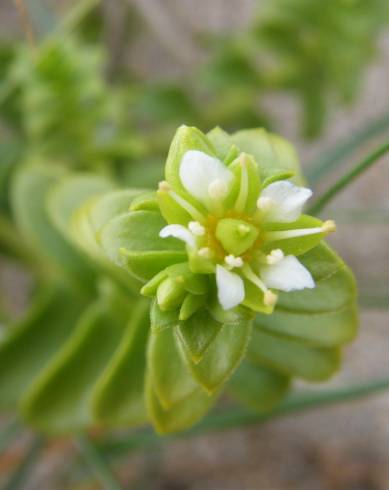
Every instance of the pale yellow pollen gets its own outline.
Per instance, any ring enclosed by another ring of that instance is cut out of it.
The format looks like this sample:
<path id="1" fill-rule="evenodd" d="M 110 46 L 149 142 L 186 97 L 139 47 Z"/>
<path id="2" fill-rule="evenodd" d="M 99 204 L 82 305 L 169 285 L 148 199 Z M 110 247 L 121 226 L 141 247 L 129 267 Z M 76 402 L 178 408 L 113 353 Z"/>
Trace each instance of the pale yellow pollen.
<path id="1" fill-rule="evenodd" d="M 232 268 L 236 267 L 238 268 L 243 266 L 243 261 L 241 257 L 236 257 L 233 255 L 229 255 L 225 257 L 225 261 L 228 266 Z"/>
<path id="2" fill-rule="evenodd" d="M 278 297 L 278 295 L 274 293 L 270 290 L 267 290 L 264 294 L 264 304 L 267 306 L 272 306 L 276 304 Z"/>
<path id="3" fill-rule="evenodd" d="M 334 220 L 328 220 L 324 222 L 322 226 L 322 232 L 325 233 L 331 233 L 336 231 L 336 224 Z"/>
<path id="4" fill-rule="evenodd" d="M 267 264 L 272 265 L 274 265 L 281 261 L 284 257 L 284 254 L 282 250 L 280 249 L 273 249 L 270 254 L 268 254 L 266 258 Z"/>
<path id="5" fill-rule="evenodd" d="M 195 235 L 198 236 L 203 236 L 205 233 L 205 228 L 199 222 L 195 221 L 191 221 L 188 225 L 189 230 Z"/>
<path id="6" fill-rule="evenodd" d="M 159 191 L 168 192 L 172 189 L 167 181 L 160 181 L 158 185 L 158 189 Z"/>
<path id="7" fill-rule="evenodd" d="M 241 153 L 240 157 L 239 158 L 239 162 L 242 167 L 243 167 L 247 166 L 248 158 L 248 157 L 246 153 Z"/>

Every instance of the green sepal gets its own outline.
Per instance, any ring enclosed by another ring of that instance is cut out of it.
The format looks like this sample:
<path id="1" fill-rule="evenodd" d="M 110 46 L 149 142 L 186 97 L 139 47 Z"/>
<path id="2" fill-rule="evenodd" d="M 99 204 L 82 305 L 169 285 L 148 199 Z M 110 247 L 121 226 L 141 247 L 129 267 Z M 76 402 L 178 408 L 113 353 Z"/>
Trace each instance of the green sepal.
<path id="1" fill-rule="evenodd" d="M 271 334 L 257 328 L 253 328 L 252 337 L 247 353 L 247 358 L 252 362 L 257 363 L 261 366 L 272 368 L 284 374 L 298 377 L 308 381 L 323 381 L 327 379 L 339 369 L 341 357 L 339 348 L 314 347 L 308 346 L 298 341 L 276 335 Z"/>
<path id="2" fill-rule="evenodd" d="M 151 304 L 150 311 L 150 317 L 151 329 L 153 333 L 157 333 L 163 329 L 173 327 L 178 324 L 178 320 L 179 310 L 171 311 L 163 311 L 160 309 L 156 300 L 153 300 Z"/>
<path id="3" fill-rule="evenodd" d="M 166 410 L 170 408 L 187 397 L 196 389 L 197 385 L 178 352 L 174 336 L 174 329 L 168 328 L 156 333 L 152 331 L 149 338 L 147 353 L 147 364 L 148 374 L 151 378 L 154 389 L 160 403 Z"/>
<path id="4" fill-rule="evenodd" d="M 151 211 L 136 211 L 120 215 L 108 222 L 101 232 L 101 244 L 110 259 L 118 265 L 125 268 L 137 278 L 141 280 L 146 281 L 168 266 L 186 260 L 185 246 L 180 241 L 173 238 L 163 239 L 159 237 L 159 232 L 166 224 L 161 215 Z"/>
<path id="5" fill-rule="evenodd" d="M 244 283 L 245 297 L 242 303 L 242 305 L 258 313 L 263 313 L 269 316 L 274 310 L 274 305 L 264 305 L 264 293 L 254 284 L 246 278 L 243 279 Z"/>
<path id="6" fill-rule="evenodd" d="M 245 359 L 238 368 L 230 380 L 227 389 L 231 395 L 250 409 L 262 412 L 269 411 L 283 399 L 290 387 L 290 377 L 270 369 L 251 363 Z"/>
<path id="7" fill-rule="evenodd" d="M 152 383 L 151 376 L 146 376 L 146 401 L 149 417 L 156 431 L 162 435 L 181 431 L 189 428 L 202 418 L 209 410 L 216 401 L 216 396 L 210 396 L 204 392 L 201 388 L 197 388 L 188 396 L 169 409 L 165 409 L 161 404 L 156 394 Z"/>
<path id="8" fill-rule="evenodd" d="M 179 321 L 183 321 L 187 320 L 202 307 L 205 305 L 207 298 L 205 295 L 197 295 L 188 293 L 182 303 L 179 314 Z"/>
<path id="9" fill-rule="evenodd" d="M 91 403 L 94 420 L 107 426 L 125 425 L 127 427 L 135 427 L 147 422 L 147 415 L 144 396 L 145 388 L 146 348 L 149 331 L 148 301 L 141 301 L 136 305 L 135 310 L 131 316 L 124 335 L 117 350 L 103 374 L 96 385 Z"/>
<path id="10" fill-rule="evenodd" d="M 296 174 L 292 171 L 284 171 L 282 170 L 278 172 L 274 172 L 263 180 L 262 185 L 262 189 L 263 189 L 272 183 L 278 181 L 283 180 L 290 179 Z"/>
<path id="11" fill-rule="evenodd" d="M 213 146 L 216 152 L 216 155 L 220 160 L 225 162 L 226 159 L 229 155 L 231 150 L 232 144 L 230 135 L 221 128 L 217 126 L 207 133 L 206 136 Z"/>
<path id="12" fill-rule="evenodd" d="M 242 321 L 231 324 L 224 324 L 207 349 L 200 362 L 194 363 L 185 346 L 181 341 L 180 337 L 177 338 L 181 353 L 184 360 L 196 381 L 210 394 L 215 393 L 228 380 L 240 363 L 245 354 L 251 331 L 251 321 Z"/>
<path id="13" fill-rule="evenodd" d="M 149 192 L 144 192 L 139 195 L 135 197 L 131 204 L 129 209 L 132 211 L 148 210 L 153 211 L 158 211 L 159 208 L 156 191 L 147 191 Z"/>
<path id="14" fill-rule="evenodd" d="M 158 287 L 157 292 L 157 302 L 161 310 L 168 311 L 178 309 L 181 305 L 185 297 L 186 293 L 184 285 L 175 278 L 168 277 L 162 281 Z"/>
<path id="15" fill-rule="evenodd" d="M 258 164 L 250 154 L 240 153 L 238 157 L 229 165 L 229 169 L 233 172 L 234 176 L 233 182 L 226 200 L 227 207 L 233 207 L 237 200 L 242 182 L 242 165 L 244 165 L 247 173 L 247 193 L 246 202 L 240 212 L 253 213 L 256 209 L 256 205 L 260 189 L 260 176 Z"/>
<path id="16" fill-rule="evenodd" d="M 166 269 L 164 269 L 155 275 L 141 288 L 140 293 L 145 296 L 150 297 L 154 297 L 156 294 L 158 287 L 161 283 L 167 276 Z"/>
<path id="17" fill-rule="evenodd" d="M 175 328 L 175 333 L 177 341 L 185 352 L 185 355 L 191 360 L 189 361 L 196 364 L 201 361 L 208 348 L 212 343 L 222 327 L 221 323 L 215 320 L 205 308 L 203 308 L 190 316 L 190 318 L 180 322 Z M 192 297 L 194 298 L 198 298 L 202 299 L 202 297 Z"/>
<path id="18" fill-rule="evenodd" d="M 187 292 L 197 295 L 202 295 L 207 293 L 208 289 L 208 279 L 203 275 L 195 274 L 191 271 L 187 262 L 183 262 L 185 263 L 175 264 L 166 268 L 165 270 L 167 275 L 172 278 L 179 278 L 183 286 Z"/>
<path id="19" fill-rule="evenodd" d="M 181 224 L 185 226 L 192 220 L 191 215 L 180 206 L 169 194 L 169 193 L 163 190 L 157 190 L 157 200 L 160 211 L 167 223 L 172 224 Z"/>
<path id="20" fill-rule="evenodd" d="M 261 128 L 253 129 L 239 131 L 231 135 L 231 141 L 237 145 L 241 151 L 251 154 L 255 159 L 260 169 L 260 178 L 264 182 L 275 175 L 285 172 L 293 172 L 294 176 L 292 180 L 299 185 L 304 184 L 304 179 L 302 175 L 297 155 L 292 145 L 282 138 Z"/>
<path id="21" fill-rule="evenodd" d="M 263 253 L 269 253 L 275 249 L 281 249 L 285 255 L 291 255 L 298 256 L 305 253 L 319 244 L 323 239 L 325 235 L 324 233 L 316 233 L 316 234 L 280 240 L 269 240 L 264 243 L 263 248 Z M 266 231 L 277 231 L 290 230 L 321 227 L 323 223 L 319 219 L 306 215 L 301 215 L 299 219 L 291 223 L 267 223 L 262 225 L 266 239 Z"/>

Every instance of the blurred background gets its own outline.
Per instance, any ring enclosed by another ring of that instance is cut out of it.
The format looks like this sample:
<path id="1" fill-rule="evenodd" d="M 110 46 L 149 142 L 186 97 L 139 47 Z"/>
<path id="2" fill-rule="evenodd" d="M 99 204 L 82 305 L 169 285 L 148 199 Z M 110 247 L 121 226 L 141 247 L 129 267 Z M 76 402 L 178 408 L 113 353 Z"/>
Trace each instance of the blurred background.
<path id="1" fill-rule="evenodd" d="M 10 214 L 8 198 L 9 182 L 19 163 L 38 159 L 56 165 L 116 175 L 123 185 L 153 186 L 160 179 L 167 148 L 177 126 L 184 123 L 206 131 L 218 125 L 227 130 L 263 126 L 288 138 L 297 148 L 308 180 L 318 194 L 381 143 L 389 140 L 389 10 L 386 0 L 214 0 L 206 3 L 193 0 L 14 0 L 0 3 L 0 239 Z M 243 428 L 160 444 L 142 451 L 121 453 L 111 464 L 128 488 L 176 490 L 389 490 L 389 393 L 364 400 L 323 408 L 255 427 Z M 384 158 L 336 198 L 325 211 L 325 216 L 336 220 L 339 226 L 332 243 L 355 272 L 360 290 L 361 330 L 358 339 L 347 349 L 342 372 L 328 384 L 334 386 L 388 375 L 389 327 L 389 158 Z M 73 441 L 58 439 L 31 455 L 35 463 L 21 489 L 92 489 L 100 487 L 83 468 Z M 0 322 L 20 317 L 28 303 L 32 280 L 3 242 L 0 259 Z M 32 436 L 27 430 L 2 449 L 0 460 L 0 485 L 21 460 Z"/>

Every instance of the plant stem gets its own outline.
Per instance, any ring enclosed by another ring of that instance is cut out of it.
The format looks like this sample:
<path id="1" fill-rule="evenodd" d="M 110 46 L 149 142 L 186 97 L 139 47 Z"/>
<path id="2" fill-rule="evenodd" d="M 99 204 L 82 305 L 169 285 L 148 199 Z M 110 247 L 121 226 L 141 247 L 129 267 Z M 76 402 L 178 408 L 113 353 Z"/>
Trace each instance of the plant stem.
<path id="1" fill-rule="evenodd" d="M 110 469 L 93 443 L 87 435 L 83 434 L 78 436 L 77 441 L 86 461 L 100 482 L 102 486 L 105 490 L 121 490 L 121 486 L 117 482 Z"/>
<path id="2" fill-rule="evenodd" d="M 308 181 L 313 184 L 317 183 L 321 179 L 327 174 L 337 167 L 340 161 L 360 147 L 370 139 L 380 134 L 389 129 L 389 113 L 386 113 L 371 122 L 366 126 L 340 142 L 331 149 L 327 150 L 318 160 L 309 165 L 306 173 Z"/>
<path id="3" fill-rule="evenodd" d="M 341 178 L 329 189 L 309 208 L 308 213 L 311 214 L 317 214 L 341 191 L 350 184 L 353 180 L 378 161 L 383 155 L 389 151 L 389 142 L 386 142 L 355 166 Z"/>
<path id="4" fill-rule="evenodd" d="M 32 442 L 24 457 L 21 462 L 14 471 L 4 488 L 4 490 L 18 490 L 22 488 L 37 458 L 39 453 L 43 447 L 44 441 L 42 437 L 36 437 Z"/>
<path id="5" fill-rule="evenodd" d="M 27 8 L 23 0 L 14 0 L 14 3 L 18 12 L 23 29 L 28 42 L 32 48 L 35 46 L 35 36 L 29 13 Z"/>
<path id="6" fill-rule="evenodd" d="M 129 451 L 142 449 L 166 441 L 198 435 L 210 431 L 218 431 L 250 425 L 263 423 L 275 418 L 313 408 L 319 408 L 325 405 L 358 399 L 384 390 L 389 389 L 389 377 L 341 388 L 312 393 L 302 393 L 292 395 L 269 413 L 259 413 L 238 408 L 207 416 L 200 424 L 192 429 L 177 435 L 166 437 L 162 439 L 151 430 L 144 430 L 137 432 L 130 437 L 113 439 L 103 442 L 100 446 L 100 450 L 109 457 L 113 457 Z"/>

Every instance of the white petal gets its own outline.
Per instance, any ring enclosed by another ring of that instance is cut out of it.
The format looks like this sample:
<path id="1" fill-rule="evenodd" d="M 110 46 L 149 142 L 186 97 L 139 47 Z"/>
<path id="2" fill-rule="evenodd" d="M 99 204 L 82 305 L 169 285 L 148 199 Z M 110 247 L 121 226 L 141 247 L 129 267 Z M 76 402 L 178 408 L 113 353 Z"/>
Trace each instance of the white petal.
<path id="1" fill-rule="evenodd" d="M 218 292 L 218 300 L 224 310 L 227 310 L 233 308 L 242 302 L 244 299 L 245 294 L 244 289 L 244 284 L 242 279 L 239 275 L 229 271 L 217 264 L 216 271 L 216 280 Z"/>
<path id="2" fill-rule="evenodd" d="M 264 199 L 271 204 L 267 207 L 266 220 L 274 222 L 292 222 L 297 220 L 301 214 L 302 208 L 306 201 L 313 195 L 311 189 L 296 186 L 290 182 L 285 180 L 272 183 L 263 190 L 259 199 Z"/>
<path id="3" fill-rule="evenodd" d="M 159 235 L 161 238 L 174 237 L 184 242 L 191 247 L 195 247 L 196 244 L 194 235 L 186 228 L 184 226 L 175 224 L 165 226 L 160 232 Z"/>
<path id="4" fill-rule="evenodd" d="M 301 290 L 305 288 L 315 288 L 315 283 L 310 273 L 294 256 L 290 255 L 284 258 L 274 265 L 265 265 L 261 267 L 260 274 L 261 278 L 267 287 L 287 292 L 297 290 Z"/>
<path id="5" fill-rule="evenodd" d="M 190 150 L 185 153 L 181 161 L 180 170 L 180 178 L 183 185 L 188 192 L 195 197 L 205 205 L 209 204 L 210 200 L 209 189 L 216 185 L 219 188 L 224 185 L 227 189 L 232 177 L 232 172 L 218 159 L 210 156 L 203 152 L 195 150 Z"/>

